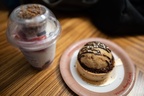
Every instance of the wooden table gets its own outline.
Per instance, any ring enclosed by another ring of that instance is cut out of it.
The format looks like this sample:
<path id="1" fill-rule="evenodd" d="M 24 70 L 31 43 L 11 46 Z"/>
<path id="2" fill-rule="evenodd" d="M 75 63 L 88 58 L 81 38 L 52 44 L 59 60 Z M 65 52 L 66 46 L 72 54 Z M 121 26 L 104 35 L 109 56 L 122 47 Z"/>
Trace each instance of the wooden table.
<path id="1" fill-rule="evenodd" d="M 62 32 L 60 37 L 57 42 L 56 55 L 54 60 L 52 64 L 47 69 L 40 71 L 33 69 L 30 65 L 26 60 L 20 51 L 12 46 L 7 42 L 5 34 L 7 26 L 8 16 L 8 11 L 6 10 L 0 10 L 0 96 L 29 96 L 27 95 L 34 96 L 39 96 L 37 95 L 44 96 L 60 96 L 58 95 L 65 96 L 71 96 L 76 95 L 65 83 L 62 78 L 60 72 L 59 65 L 59 61 L 61 56 L 66 49 L 72 44 L 80 40 L 93 37 L 96 38 L 96 37 L 105 38 L 117 44 L 126 51 L 130 57 L 133 61 L 136 67 L 136 81 L 134 86 L 132 90 L 129 95 L 130 96 L 144 96 L 144 87 L 143 89 L 144 83 L 144 51 L 144 35 L 130 36 L 111 37 L 101 32 L 97 27 L 92 24 L 90 19 L 88 17 L 84 16 L 64 16 L 58 17 L 59 22 L 60 21 L 62 28 Z"/>

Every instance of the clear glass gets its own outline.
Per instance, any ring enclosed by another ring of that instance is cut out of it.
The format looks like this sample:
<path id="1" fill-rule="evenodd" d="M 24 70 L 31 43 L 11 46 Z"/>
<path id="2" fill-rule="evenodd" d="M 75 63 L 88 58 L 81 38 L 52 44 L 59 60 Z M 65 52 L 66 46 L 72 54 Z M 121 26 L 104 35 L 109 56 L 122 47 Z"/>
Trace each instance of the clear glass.
<path id="1" fill-rule="evenodd" d="M 46 65 L 48 65 L 53 61 L 55 52 L 56 41 L 61 31 L 61 27 L 59 22 L 51 11 L 46 7 L 42 5 L 38 4 L 29 4 L 25 5 L 22 5 L 13 10 L 13 11 L 10 15 L 8 24 L 7 33 L 6 31 L 8 41 L 13 45 L 16 47 L 18 47 L 27 59 L 32 66 L 38 68 L 42 68 Z M 34 13 L 36 10 L 36 9 L 41 13 L 37 15 L 33 16 L 33 11 Z M 34 7 L 32 6 L 37 6 L 37 8 L 32 8 Z M 30 13 L 28 15 L 28 12 L 32 12 Z M 32 15 L 33 17 L 29 17 Z"/>

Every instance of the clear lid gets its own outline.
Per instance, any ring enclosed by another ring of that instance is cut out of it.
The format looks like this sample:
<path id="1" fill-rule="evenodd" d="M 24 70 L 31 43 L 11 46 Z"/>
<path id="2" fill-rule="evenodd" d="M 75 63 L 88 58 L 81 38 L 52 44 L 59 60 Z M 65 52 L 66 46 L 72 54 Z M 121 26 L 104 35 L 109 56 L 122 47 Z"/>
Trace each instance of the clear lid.
<path id="1" fill-rule="evenodd" d="M 38 4 L 25 4 L 27 5 L 22 5 L 13 10 L 14 11 L 10 14 L 9 21 L 7 31 L 7 37 L 9 42 L 18 47 L 19 47 L 27 49 L 35 48 L 38 49 L 41 47 L 50 45 L 50 44 L 56 40 L 59 35 L 61 30 L 61 27 L 58 21 L 52 12 L 46 7 L 42 5 Z"/>

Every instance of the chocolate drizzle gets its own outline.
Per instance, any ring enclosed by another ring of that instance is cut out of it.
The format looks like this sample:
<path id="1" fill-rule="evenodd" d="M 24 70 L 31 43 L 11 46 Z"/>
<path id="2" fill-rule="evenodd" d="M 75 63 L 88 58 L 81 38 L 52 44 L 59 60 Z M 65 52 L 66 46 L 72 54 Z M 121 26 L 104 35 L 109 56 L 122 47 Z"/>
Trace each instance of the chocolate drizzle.
<path id="1" fill-rule="evenodd" d="M 100 50 L 98 49 L 102 49 L 108 52 L 109 53 L 111 53 L 111 50 L 104 44 L 100 42 L 94 41 L 86 43 L 80 51 L 79 50 L 78 56 L 78 60 L 80 64 L 84 69 L 94 73 L 106 73 L 112 70 L 114 66 L 114 58 L 113 55 L 111 59 L 109 56 L 102 54 Z M 86 65 L 81 62 L 81 58 L 85 56 L 86 53 L 90 53 L 95 55 L 102 56 L 106 57 L 108 60 L 109 61 L 105 60 L 103 61 L 107 63 L 107 66 L 104 68 L 97 69 L 95 68 L 90 68 L 86 66 Z"/>
<path id="2" fill-rule="evenodd" d="M 83 48 L 82 47 L 81 53 L 90 52 L 95 52 L 95 54 L 100 54 L 100 51 L 95 48 L 100 48 L 107 51 L 109 53 L 112 51 L 104 44 L 100 42 L 95 41 L 91 41 L 93 42 L 86 43 Z"/>

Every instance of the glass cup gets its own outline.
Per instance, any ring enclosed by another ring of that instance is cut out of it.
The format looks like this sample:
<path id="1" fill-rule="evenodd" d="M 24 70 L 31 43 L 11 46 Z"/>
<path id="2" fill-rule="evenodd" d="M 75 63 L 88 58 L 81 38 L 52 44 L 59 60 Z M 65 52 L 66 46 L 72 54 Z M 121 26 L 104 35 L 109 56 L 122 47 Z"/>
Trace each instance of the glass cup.
<path id="1" fill-rule="evenodd" d="M 7 31 L 6 33 L 8 41 L 14 46 L 20 49 L 23 54 L 26 58 L 29 63 L 34 67 L 40 69 L 42 69 L 46 67 L 50 64 L 51 64 L 54 59 L 56 46 L 56 42 L 59 36 L 61 31 L 61 27 L 59 22 L 51 11 L 46 7 L 42 5 L 38 4 L 25 4 L 27 5 L 22 5 L 14 9 L 12 13 L 10 14 Z"/>

